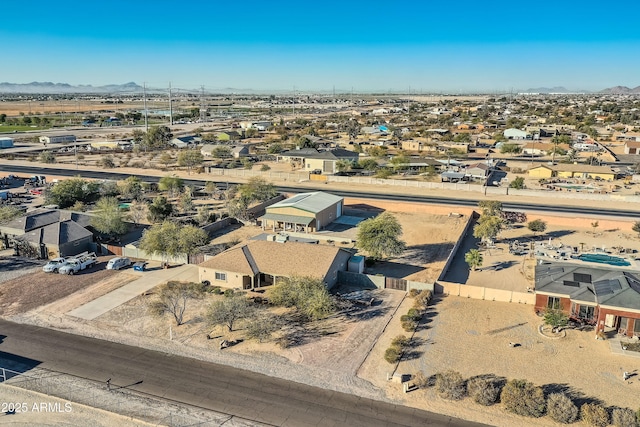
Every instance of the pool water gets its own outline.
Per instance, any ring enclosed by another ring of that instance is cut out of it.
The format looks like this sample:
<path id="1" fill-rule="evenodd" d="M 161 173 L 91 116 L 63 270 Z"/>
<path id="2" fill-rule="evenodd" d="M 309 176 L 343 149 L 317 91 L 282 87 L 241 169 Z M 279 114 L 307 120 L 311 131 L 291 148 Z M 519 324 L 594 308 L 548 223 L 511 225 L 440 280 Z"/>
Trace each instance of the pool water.
<path id="1" fill-rule="evenodd" d="M 631 264 L 625 259 L 604 254 L 583 254 L 576 257 L 582 261 L 606 264 L 616 266 L 630 266 Z"/>
<path id="2" fill-rule="evenodd" d="M 566 184 L 553 184 L 557 187 L 568 189 L 577 190 L 596 190 L 596 188 L 591 186 L 578 185 Z"/>

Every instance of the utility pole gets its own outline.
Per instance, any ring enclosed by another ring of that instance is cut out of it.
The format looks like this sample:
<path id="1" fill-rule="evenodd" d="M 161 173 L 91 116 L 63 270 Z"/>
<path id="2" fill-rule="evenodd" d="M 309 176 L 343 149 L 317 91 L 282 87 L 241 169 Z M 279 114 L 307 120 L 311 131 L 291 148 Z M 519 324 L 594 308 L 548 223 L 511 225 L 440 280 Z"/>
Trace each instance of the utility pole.
<path id="1" fill-rule="evenodd" d="M 147 82 L 143 83 L 143 99 L 144 111 L 145 127 L 147 134 L 149 130 L 148 123 L 148 113 L 146 95 L 146 83 Z"/>
<path id="2" fill-rule="evenodd" d="M 170 121 L 170 125 L 173 125 L 173 116 L 172 101 L 172 97 L 171 82 L 169 82 L 169 109 Z"/>
<path id="3" fill-rule="evenodd" d="M 200 122 L 204 123 L 203 122 L 205 121 L 206 113 L 205 107 L 204 104 L 204 85 L 201 86 L 200 113 Z"/>

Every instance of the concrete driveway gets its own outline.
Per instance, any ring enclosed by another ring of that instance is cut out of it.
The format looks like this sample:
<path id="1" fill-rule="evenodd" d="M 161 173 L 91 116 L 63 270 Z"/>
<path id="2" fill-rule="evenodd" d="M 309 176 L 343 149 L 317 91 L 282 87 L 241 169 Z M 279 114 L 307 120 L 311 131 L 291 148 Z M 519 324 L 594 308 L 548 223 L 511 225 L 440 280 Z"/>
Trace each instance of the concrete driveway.
<path id="1" fill-rule="evenodd" d="M 140 278 L 71 311 L 66 314 L 86 320 L 92 320 L 161 284 L 171 280 L 175 280 L 193 282 L 197 282 L 199 278 L 197 266 L 188 264 L 167 269 L 160 268 L 141 272 L 134 272 L 140 275 Z"/>

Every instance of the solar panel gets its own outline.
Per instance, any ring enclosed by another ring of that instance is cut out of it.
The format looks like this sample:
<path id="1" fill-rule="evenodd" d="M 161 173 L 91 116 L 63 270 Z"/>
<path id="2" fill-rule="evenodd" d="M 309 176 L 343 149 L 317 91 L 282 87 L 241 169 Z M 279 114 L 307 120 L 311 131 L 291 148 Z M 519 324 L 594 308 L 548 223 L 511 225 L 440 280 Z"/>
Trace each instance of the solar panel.
<path id="1" fill-rule="evenodd" d="M 613 291 L 622 290 L 622 286 L 620 280 L 616 278 L 617 279 L 611 279 L 610 278 L 609 283 Z"/>
<path id="2" fill-rule="evenodd" d="M 613 291 L 609 282 L 609 280 L 601 280 L 603 281 L 598 281 L 593 283 L 595 294 L 598 296 L 611 294 L 614 292 Z"/>
<path id="3" fill-rule="evenodd" d="M 592 279 L 592 276 L 589 274 L 578 273 L 574 272 L 573 277 L 574 275 L 574 281 L 587 283 L 591 283 Z"/>
<path id="4" fill-rule="evenodd" d="M 624 275 L 631 289 L 633 289 L 635 292 L 640 293 L 640 280 L 639 280 L 634 276 L 628 273 L 624 273 Z"/>
<path id="5" fill-rule="evenodd" d="M 578 287 L 580 286 L 580 282 L 565 280 L 564 279 L 563 283 L 565 286 Z"/>

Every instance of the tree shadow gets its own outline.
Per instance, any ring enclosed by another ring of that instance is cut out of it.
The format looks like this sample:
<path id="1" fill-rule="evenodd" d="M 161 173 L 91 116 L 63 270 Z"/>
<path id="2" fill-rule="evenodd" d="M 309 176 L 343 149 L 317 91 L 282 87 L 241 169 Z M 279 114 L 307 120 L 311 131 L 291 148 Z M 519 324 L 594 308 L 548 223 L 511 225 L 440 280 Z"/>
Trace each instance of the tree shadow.
<path id="1" fill-rule="evenodd" d="M 443 243 L 434 243 L 408 246 L 402 256 L 394 259 L 398 261 L 403 261 L 412 264 L 419 264 L 421 265 L 432 262 L 437 262 L 446 260 L 455 244 L 454 242 L 445 242 Z"/>
<path id="2" fill-rule="evenodd" d="M 420 358 L 424 353 L 423 351 L 417 350 L 421 347 L 425 345 L 426 341 L 421 338 L 415 337 L 410 340 L 407 346 L 403 351 L 402 360 L 408 361 L 409 360 L 414 360 Z"/>
<path id="3" fill-rule="evenodd" d="M 306 322 L 301 319 L 299 315 L 293 313 L 289 315 L 283 316 L 281 320 L 283 325 L 287 325 L 283 330 L 282 336 L 276 340 L 283 348 L 291 348 L 301 346 L 315 341 L 323 337 L 337 334 L 345 328 L 337 315 L 331 318 L 313 322 Z"/>
<path id="4" fill-rule="evenodd" d="M 541 237 L 550 238 L 548 237 L 554 238 L 558 238 L 577 233 L 573 230 L 559 230 L 557 231 L 552 231 L 548 232 L 543 235 L 541 235 Z"/>
<path id="5" fill-rule="evenodd" d="M 579 407 L 587 403 L 593 403 L 597 404 L 604 405 L 603 401 L 597 398 L 590 396 L 585 396 L 581 391 L 576 389 L 570 385 L 565 383 L 552 383 L 541 386 L 546 397 L 554 393 L 560 393 L 564 394 L 572 400 L 575 405 Z"/>
<path id="6" fill-rule="evenodd" d="M 517 261 L 513 260 L 507 260 L 509 261 L 498 262 L 490 266 L 484 267 L 485 268 L 480 268 L 479 271 L 498 271 L 506 269 L 514 266 L 519 264 Z"/>

